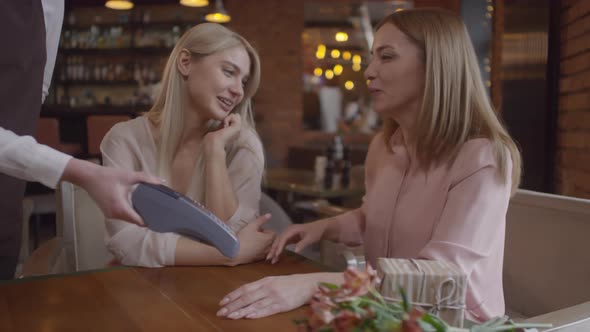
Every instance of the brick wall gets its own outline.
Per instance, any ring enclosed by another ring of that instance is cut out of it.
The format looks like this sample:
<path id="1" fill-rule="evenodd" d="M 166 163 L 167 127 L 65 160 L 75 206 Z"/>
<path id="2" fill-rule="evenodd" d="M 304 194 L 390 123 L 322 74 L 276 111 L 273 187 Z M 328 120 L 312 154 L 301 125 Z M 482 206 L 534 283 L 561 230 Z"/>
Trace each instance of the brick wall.
<path id="1" fill-rule="evenodd" d="M 560 91 L 558 121 L 557 182 L 557 190 L 559 194 L 586 198 L 590 198 L 590 0 L 562 0 L 561 25 Z"/>
<path id="2" fill-rule="evenodd" d="M 262 139 L 266 152 L 268 165 L 273 166 L 283 162 L 286 157 L 287 147 L 296 141 L 303 131 L 302 108 L 302 69 L 301 36 L 304 24 L 304 14 L 303 1 L 251 0 L 226 0 L 225 5 L 228 12 L 233 15 L 229 27 L 241 34 L 257 49 L 260 55 L 262 64 L 262 76 L 260 88 L 255 98 L 255 111 L 259 119 L 257 129 Z"/>

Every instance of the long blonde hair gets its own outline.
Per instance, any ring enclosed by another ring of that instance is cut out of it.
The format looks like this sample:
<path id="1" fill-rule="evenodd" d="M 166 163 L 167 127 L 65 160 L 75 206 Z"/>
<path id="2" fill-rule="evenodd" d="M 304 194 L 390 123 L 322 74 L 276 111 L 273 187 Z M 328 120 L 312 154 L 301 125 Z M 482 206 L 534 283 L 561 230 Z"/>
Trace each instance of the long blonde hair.
<path id="1" fill-rule="evenodd" d="M 244 88 L 244 96 L 241 102 L 231 111 L 240 115 L 242 119 L 241 132 L 250 131 L 257 136 L 252 112 L 251 99 L 258 89 L 260 78 L 260 62 L 258 54 L 245 38 L 221 25 L 212 23 L 202 23 L 185 32 L 174 47 L 166 64 L 162 78 L 162 87 L 152 107 L 146 116 L 155 126 L 159 127 L 158 154 L 158 165 L 157 169 L 158 175 L 166 179 L 170 179 L 170 170 L 173 159 L 179 147 L 183 133 L 183 104 L 185 89 L 183 89 L 183 78 L 177 66 L 179 56 L 182 50 L 187 49 L 195 56 L 203 57 L 240 46 L 246 50 L 250 60 L 250 74 Z M 229 164 L 239 148 L 246 147 L 243 142 L 238 140 L 229 144 L 228 149 L 228 156 L 227 160 Z M 215 129 L 219 121 L 211 121 L 207 124 L 208 130 Z M 198 156 L 197 161 L 198 177 L 203 171 L 201 160 Z M 196 196 L 202 195 L 196 192 Z"/>
<path id="2" fill-rule="evenodd" d="M 466 28 L 461 19 L 456 14 L 444 10 L 423 8 L 399 11 L 383 19 L 377 26 L 377 30 L 386 24 L 393 24 L 407 36 L 422 52 L 425 69 L 425 86 L 422 107 L 418 114 L 415 129 L 415 145 L 418 161 L 423 168 L 427 169 L 433 166 L 451 162 L 455 159 L 464 143 L 472 138 L 481 137 L 487 138 L 492 142 L 494 154 L 502 176 L 506 176 L 510 170 L 512 180 L 512 194 L 519 187 L 521 173 L 521 156 L 518 148 L 500 121 L 486 93 L 472 44 Z M 399 126 L 393 119 L 384 119 L 383 135 L 387 141 Z M 512 170 L 507 169 L 508 158 L 512 160 Z"/>

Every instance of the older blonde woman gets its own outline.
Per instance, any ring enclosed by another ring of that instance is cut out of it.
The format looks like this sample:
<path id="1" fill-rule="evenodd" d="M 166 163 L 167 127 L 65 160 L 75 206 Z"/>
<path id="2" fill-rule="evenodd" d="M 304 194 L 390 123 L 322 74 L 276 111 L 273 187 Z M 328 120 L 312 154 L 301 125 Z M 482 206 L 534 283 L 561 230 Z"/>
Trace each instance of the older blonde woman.
<path id="1" fill-rule="evenodd" d="M 268 256 L 275 263 L 286 244 L 295 243 L 297 251 L 321 239 L 328 239 L 351 244 L 363 243 L 368 261 L 374 266 L 377 257 L 416 258 L 447 261 L 457 264 L 468 275 L 467 318 L 478 322 L 504 313 L 502 275 L 505 217 L 510 196 L 518 186 L 520 175 L 520 156 L 517 147 L 501 124 L 487 97 L 470 39 L 463 23 L 454 13 L 433 9 L 417 9 L 398 12 L 384 19 L 377 27 L 371 62 L 365 72 L 375 109 L 384 118 L 384 128 L 371 142 L 366 162 L 366 193 L 362 207 L 349 213 L 303 225 L 293 225 L 276 239 Z M 293 309 L 307 302 L 320 281 L 341 282 L 342 273 L 319 273 L 266 278 L 244 286 L 229 294 L 222 300 L 219 315 L 231 318 L 255 318 Z"/>
<path id="2" fill-rule="evenodd" d="M 256 219 L 261 192 L 260 186 L 264 163 L 262 146 L 254 127 L 250 104 L 260 80 L 260 65 L 257 53 L 244 38 L 221 25 L 206 23 L 194 27 L 185 33 L 172 51 L 164 71 L 161 90 L 152 109 L 146 115 L 114 126 L 101 143 L 101 149 L 105 165 L 155 174 L 167 181 L 172 188 L 202 203 L 225 222 L 237 233 L 241 244 L 238 257 L 230 261 L 211 246 L 171 233 L 159 233 L 112 219 L 107 220 L 108 239 L 107 246 L 121 264 L 151 267 L 174 265 L 235 265 L 263 258 L 275 235 L 259 231 L 259 227 L 268 217 Z"/>

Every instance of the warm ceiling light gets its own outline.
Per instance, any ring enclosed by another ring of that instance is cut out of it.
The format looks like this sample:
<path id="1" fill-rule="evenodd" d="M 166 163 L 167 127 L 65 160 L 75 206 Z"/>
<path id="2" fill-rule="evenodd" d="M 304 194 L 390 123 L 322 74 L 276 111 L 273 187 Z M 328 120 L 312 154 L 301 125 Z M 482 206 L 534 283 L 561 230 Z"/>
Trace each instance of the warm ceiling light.
<path id="1" fill-rule="evenodd" d="M 207 0 L 180 0 L 180 4 L 185 6 L 192 7 L 204 7 L 209 5 L 209 1 Z"/>
<path id="2" fill-rule="evenodd" d="M 316 54 L 316 58 L 319 59 L 324 59 L 325 55 L 325 52 L 323 52 L 317 51 Z"/>
<path id="3" fill-rule="evenodd" d="M 351 81 L 349 80 L 345 82 L 345 88 L 348 90 L 352 90 L 354 87 L 354 83 Z"/>
<path id="4" fill-rule="evenodd" d="M 343 59 L 348 61 L 349 60 L 350 60 L 352 56 L 351 52 L 347 51 L 344 51 L 342 54 Z"/>
<path id="5" fill-rule="evenodd" d="M 315 71 L 313 72 L 315 76 L 319 77 L 320 76 L 324 73 L 323 72 L 322 68 L 317 67 L 313 70 Z"/>
<path id="6" fill-rule="evenodd" d="M 356 63 L 352 65 L 352 67 L 353 71 L 357 72 L 361 70 L 361 66 L 360 64 L 356 64 Z"/>
<path id="7" fill-rule="evenodd" d="M 317 48 L 317 51 L 324 52 L 325 54 L 326 50 L 326 46 L 323 44 L 319 44 Z"/>
<path id="8" fill-rule="evenodd" d="M 331 52 L 331 57 L 336 59 L 337 58 L 341 57 L 340 56 L 340 51 L 337 49 L 333 49 Z"/>
<path id="9" fill-rule="evenodd" d="M 325 72 L 325 77 L 330 80 L 334 77 L 334 72 L 332 70 L 328 69 Z"/>
<path id="10" fill-rule="evenodd" d="M 215 11 L 206 15 L 205 18 L 206 21 L 216 23 L 226 23 L 232 20 L 231 19 L 231 18 L 224 8 L 222 1 L 223 0 L 216 0 L 215 5 Z"/>
<path id="11" fill-rule="evenodd" d="M 134 5 L 132 1 L 124 0 L 107 0 L 105 4 L 106 7 L 111 9 L 120 10 L 127 10 L 131 9 L 135 6 Z"/>
<path id="12" fill-rule="evenodd" d="M 338 64 L 334 66 L 333 70 L 335 75 L 338 76 L 342 74 L 343 70 L 343 66 L 339 64 Z"/>
<path id="13" fill-rule="evenodd" d="M 361 56 L 357 54 L 352 57 L 352 60 L 353 64 L 358 64 L 360 65 L 362 61 Z"/>
<path id="14" fill-rule="evenodd" d="M 344 42 L 348 40 L 348 34 L 345 32 L 337 32 L 335 35 L 335 40 L 338 42 Z"/>

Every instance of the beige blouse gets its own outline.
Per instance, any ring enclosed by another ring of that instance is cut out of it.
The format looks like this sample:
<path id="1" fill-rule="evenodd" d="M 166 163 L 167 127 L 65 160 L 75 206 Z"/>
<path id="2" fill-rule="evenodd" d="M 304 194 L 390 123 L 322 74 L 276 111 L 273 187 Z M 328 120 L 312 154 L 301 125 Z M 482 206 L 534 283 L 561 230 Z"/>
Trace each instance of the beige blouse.
<path id="1" fill-rule="evenodd" d="M 180 235 L 173 233 L 160 233 L 120 220 L 106 219 L 107 236 L 106 243 L 108 248 L 121 263 L 126 265 L 150 267 L 158 267 L 174 265 L 176 245 Z M 234 192 L 238 201 L 238 207 L 234 214 L 227 222 L 231 229 L 236 233 L 249 222 L 255 219 L 258 213 L 264 161 L 262 144 L 254 132 L 243 130 L 238 139 L 243 142 L 244 148 L 240 148 L 228 165 L 228 172 Z M 138 118 L 117 124 L 106 134 L 100 146 L 104 165 L 119 168 L 136 171 L 141 171 L 151 174 L 156 174 L 157 162 L 157 150 L 155 141 L 150 128 L 149 120 L 145 117 Z M 192 186 L 202 186 L 202 179 L 196 176 Z M 192 187 L 188 192 L 200 192 Z"/>

